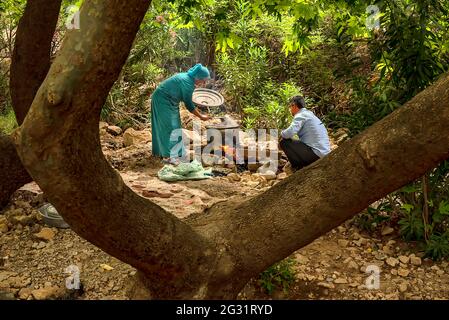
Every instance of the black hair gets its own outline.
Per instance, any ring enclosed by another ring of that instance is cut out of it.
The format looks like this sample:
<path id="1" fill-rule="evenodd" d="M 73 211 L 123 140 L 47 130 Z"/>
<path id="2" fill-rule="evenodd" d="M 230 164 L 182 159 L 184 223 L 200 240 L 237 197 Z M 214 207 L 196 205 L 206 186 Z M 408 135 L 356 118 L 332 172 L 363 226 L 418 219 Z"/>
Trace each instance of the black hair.
<path id="1" fill-rule="evenodd" d="M 298 95 L 299 96 L 294 96 L 289 100 L 289 104 L 294 104 L 299 108 L 305 108 L 306 106 L 306 105 L 305 101 L 303 97 Z"/>

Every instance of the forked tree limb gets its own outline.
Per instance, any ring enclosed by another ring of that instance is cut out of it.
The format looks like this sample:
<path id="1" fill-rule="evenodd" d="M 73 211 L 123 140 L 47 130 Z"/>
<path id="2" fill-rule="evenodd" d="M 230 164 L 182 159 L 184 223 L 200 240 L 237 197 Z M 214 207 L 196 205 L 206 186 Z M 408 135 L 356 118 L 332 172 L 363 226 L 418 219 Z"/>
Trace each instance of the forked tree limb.
<path id="1" fill-rule="evenodd" d="M 155 298 L 234 298 L 248 280 L 273 263 L 282 259 L 359 212 L 371 203 L 419 176 L 449 156 L 449 76 L 445 75 L 442 79 L 386 118 L 341 146 L 327 157 L 300 171 L 263 194 L 242 204 L 221 203 L 202 215 L 181 221 L 152 202 L 137 195 L 125 185 L 119 174 L 110 167 L 101 151 L 98 130 L 99 115 L 108 93 L 124 64 L 141 21 L 149 5 L 149 1 L 86 0 L 81 11 L 81 30 L 69 32 L 58 56 L 38 93 L 22 126 L 15 134 L 15 142 L 24 165 L 74 231 L 103 250 L 140 270 L 144 276 L 144 282 Z"/>

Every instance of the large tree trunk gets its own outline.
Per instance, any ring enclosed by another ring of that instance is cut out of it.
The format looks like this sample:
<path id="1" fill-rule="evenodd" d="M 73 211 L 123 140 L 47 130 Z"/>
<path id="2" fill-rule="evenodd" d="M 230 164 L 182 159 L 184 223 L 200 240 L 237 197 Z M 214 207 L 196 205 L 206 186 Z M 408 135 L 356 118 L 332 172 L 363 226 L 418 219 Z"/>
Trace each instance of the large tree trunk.
<path id="1" fill-rule="evenodd" d="M 423 92 L 397 111 L 348 142 L 331 154 L 280 183 L 264 194 L 244 203 L 221 203 L 203 215 L 182 221 L 148 200 L 137 195 L 125 185 L 119 174 L 110 167 L 101 152 L 98 130 L 99 115 L 104 102 L 125 61 L 140 23 L 149 5 L 148 1 L 86 0 L 81 11 L 81 30 L 68 32 L 60 53 L 41 87 L 21 128 L 14 136 L 21 160 L 48 197 L 75 232 L 105 251 L 140 270 L 142 282 L 154 298 L 234 298 L 249 279 L 359 212 L 371 203 L 419 176 L 449 156 L 449 75 Z"/>
<path id="2" fill-rule="evenodd" d="M 28 1 L 23 15 L 20 20 L 17 31 L 10 72 L 10 89 L 12 102 L 17 121 L 20 126 L 28 111 L 35 95 L 46 75 L 50 66 L 51 43 L 58 18 L 62 0 L 35 0 Z M 32 180 L 20 161 L 11 140 L 7 137 L 0 137 L 0 153 L 2 157 L 0 161 L 0 210 L 8 201 L 12 194 L 19 188 Z"/>

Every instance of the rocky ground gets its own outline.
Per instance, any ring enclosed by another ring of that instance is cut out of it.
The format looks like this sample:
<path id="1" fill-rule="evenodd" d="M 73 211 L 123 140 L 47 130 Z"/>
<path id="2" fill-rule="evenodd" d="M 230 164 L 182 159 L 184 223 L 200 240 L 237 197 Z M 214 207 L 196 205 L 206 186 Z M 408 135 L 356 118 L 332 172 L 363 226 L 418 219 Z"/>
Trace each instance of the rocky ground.
<path id="1" fill-rule="evenodd" d="M 358 228 L 354 218 L 291 255 L 295 279 L 287 292 L 279 289 L 268 295 L 258 284 L 258 278 L 251 281 L 240 295 L 240 299 L 449 299 L 449 264 L 445 262 L 434 262 L 423 258 L 423 254 L 412 244 L 401 241 L 396 231 L 387 226 L 377 233 L 368 233 Z M 8 207 L 0 213 L 0 299 L 125 299 L 130 279 L 135 273 L 135 269 L 110 256 L 78 236 L 69 229 L 59 229 L 46 226 L 37 210 L 46 200 L 37 185 L 32 183 L 17 191 Z M 280 172 L 276 177 L 266 177 L 256 173 L 239 172 L 234 168 L 226 168 L 221 171 L 229 175 L 206 180 L 168 183 L 159 180 L 156 175 L 162 164 L 150 154 L 151 136 L 146 132 L 127 131 L 123 134 L 120 129 L 100 124 L 104 155 L 121 174 L 124 180 L 134 191 L 158 204 L 181 218 L 200 212 L 218 202 L 227 200 L 231 197 L 251 197 L 262 192 L 286 177 L 288 173 Z M 77 270 L 82 285 L 80 289 L 68 289 Z M 336 137 L 336 142 L 341 141 L 341 132 Z"/>

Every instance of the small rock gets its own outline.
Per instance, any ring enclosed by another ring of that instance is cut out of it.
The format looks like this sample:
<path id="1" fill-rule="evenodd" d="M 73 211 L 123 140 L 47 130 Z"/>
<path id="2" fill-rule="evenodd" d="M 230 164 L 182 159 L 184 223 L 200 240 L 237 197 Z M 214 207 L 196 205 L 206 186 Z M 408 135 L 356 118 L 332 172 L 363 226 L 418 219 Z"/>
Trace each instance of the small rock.
<path id="1" fill-rule="evenodd" d="M 99 129 L 101 130 L 106 129 L 109 125 L 108 123 L 101 121 L 99 123 Z"/>
<path id="2" fill-rule="evenodd" d="M 113 135 L 117 136 L 121 134 L 122 133 L 122 129 L 120 127 L 116 126 L 108 126 L 106 129 L 107 132 Z"/>
<path id="3" fill-rule="evenodd" d="M 15 297 L 13 293 L 5 291 L 0 291 L 0 300 L 15 300 Z"/>
<path id="4" fill-rule="evenodd" d="M 391 274 L 396 276 L 398 273 L 399 272 L 395 269 L 393 269 L 389 272 L 391 272 Z"/>
<path id="5" fill-rule="evenodd" d="M 42 241 L 40 242 L 39 243 L 36 248 L 37 249 L 41 249 L 46 247 L 46 243 Z"/>
<path id="6" fill-rule="evenodd" d="M 9 231 L 9 229 L 7 223 L 0 223 L 0 233 L 5 233 Z"/>
<path id="7" fill-rule="evenodd" d="M 128 147 L 132 145 L 143 144 L 153 141 L 152 140 L 151 132 L 148 130 L 141 131 L 137 131 L 132 128 L 130 128 L 125 131 L 123 135 L 124 143 L 125 146 Z"/>
<path id="8" fill-rule="evenodd" d="M 440 269 L 437 265 L 433 265 L 433 267 L 432 265 L 430 269 L 436 271 L 440 270 Z"/>
<path id="9" fill-rule="evenodd" d="M 390 258 L 387 258 L 385 262 L 390 266 L 394 267 L 399 263 L 398 259 L 392 257 L 388 257 Z"/>
<path id="10" fill-rule="evenodd" d="M 419 266 L 423 263 L 422 262 L 421 258 L 413 255 L 411 255 L 410 258 L 410 262 L 412 265 Z"/>
<path id="11" fill-rule="evenodd" d="M 338 226 L 337 228 L 338 232 L 342 233 L 346 232 L 346 228 L 342 226 Z"/>
<path id="12" fill-rule="evenodd" d="M 317 278 L 313 275 L 306 275 L 307 280 L 309 281 L 313 281 Z"/>
<path id="13" fill-rule="evenodd" d="M 352 239 L 354 240 L 358 240 L 361 236 L 360 237 L 359 233 L 355 232 L 354 234 L 353 232 Z"/>
<path id="14" fill-rule="evenodd" d="M 335 287 L 335 285 L 331 283 L 327 282 L 319 282 L 317 285 L 321 287 L 323 287 L 329 289 L 334 289 Z"/>
<path id="15" fill-rule="evenodd" d="M 381 235 L 384 236 L 388 235 L 394 232 L 394 229 L 388 226 L 387 226 L 383 228 L 381 232 Z"/>
<path id="16" fill-rule="evenodd" d="M 19 294 L 19 298 L 23 300 L 27 300 L 31 295 L 32 291 L 32 289 L 28 288 L 22 288 L 21 290 L 20 288 Z"/>
<path id="17" fill-rule="evenodd" d="M 287 173 L 283 172 L 281 174 L 280 172 L 277 176 L 277 179 L 280 180 L 285 180 L 283 179 L 287 178 Z"/>
<path id="18" fill-rule="evenodd" d="M 393 255 L 394 253 L 393 249 L 388 245 L 384 246 L 383 245 L 382 251 L 387 254 L 389 255 Z"/>
<path id="19" fill-rule="evenodd" d="M 231 173 L 227 175 L 228 180 L 231 182 L 237 182 L 241 180 L 241 178 L 238 174 L 234 173 Z"/>
<path id="20" fill-rule="evenodd" d="M 402 263 L 407 264 L 410 260 L 410 258 L 406 256 L 402 256 L 404 255 L 400 256 L 399 257 L 399 261 Z"/>
<path id="21" fill-rule="evenodd" d="M 349 282 L 344 278 L 338 278 L 334 280 L 334 283 L 337 284 L 346 284 Z"/>
<path id="22" fill-rule="evenodd" d="M 437 273 L 437 275 L 442 276 L 440 275 L 444 275 L 445 272 L 442 270 L 438 270 Z"/>
<path id="23" fill-rule="evenodd" d="M 101 264 L 100 266 L 103 270 L 107 271 L 111 271 L 115 269 L 114 268 L 106 264 Z"/>
<path id="24" fill-rule="evenodd" d="M 348 268 L 354 270 L 358 270 L 359 268 L 358 264 L 356 262 L 352 261 L 350 261 L 347 265 Z"/>
<path id="25" fill-rule="evenodd" d="M 374 255 L 377 260 L 384 260 L 388 257 L 382 252 L 379 251 L 374 254 L 376 255 Z"/>
<path id="26" fill-rule="evenodd" d="M 276 173 L 270 170 L 258 170 L 259 174 L 263 177 L 268 181 L 273 180 L 277 178 Z"/>
<path id="27" fill-rule="evenodd" d="M 398 275 L 403 277 L 407 277 L 409 275 L 410 271 L 406 269 L 402 268 L 399 268 L 397 272 Z"/>
<path id="28" fill-rule="evenodd" d="M 62 288 L 58 287 L 54 286 L 56 287 L 48 287 L 30 291 L 35 300 L 47 300 L 60 298 L 64 296 L 66 291 Z"/>
<path id="29" fill-rule="evenodd" d="M 302 255 L 298 254 L 296 257 L 296 261 L 301 264 L 307 264 L 310 260 L 306 257 Z"/>
<path id="30" fill-rule="evenodd" d="M 400 284 L 399 287 L 399 291 L 403 293 L 403 292 L 407 291 L 408 287 L 408 284 L 405 282 L 404 282 Z"/>
<path id="31" fill-rule="evenodd" d="M 23 215 L 21 216 L 16 216 L 12 217 L 11 222 L 15 224 L 19 224 L 23 226 L 26 225 L 30 225 L 34 223 L 35 221 L 35 217 L 30 215 Z"/>
<path id="32" fill-rule="evenodd" d="M 49 241 L 53 239 L 54 238 L 56 234 L 54 230 L 50 228 L 46 227 L 45 227 L 38 233 L 34 234 L 34 236 L 35 238 L 40 240 Z"/>
<path id="33" fill-rule="evenodd" d="M 340 239 L 338 241 L 338 245 L 341 247 L 347 247 L 349 243 L 349 241 L 348 240 Z"/>

